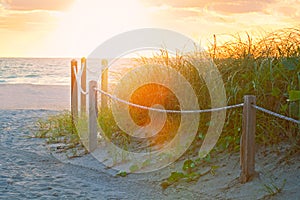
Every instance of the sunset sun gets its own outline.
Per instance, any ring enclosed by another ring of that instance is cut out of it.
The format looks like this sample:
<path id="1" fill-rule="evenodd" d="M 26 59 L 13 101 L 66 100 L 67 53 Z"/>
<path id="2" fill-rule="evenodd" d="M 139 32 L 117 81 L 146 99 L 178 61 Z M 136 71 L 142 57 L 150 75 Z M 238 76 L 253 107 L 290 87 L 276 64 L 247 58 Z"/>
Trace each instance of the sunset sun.
<path id="1" fill-rule="evenodd" d="M 59 14 L 60 21 L 57 28 L 47 40 L 49 46 L 57 43 L 57 40 L 64 41 L 63 50 L 58 48 L 58 51 L 72 52 L 73 56 L 80 56 L 84 55 L 87 56 L 90 52 L 104 41 L 117 33 L 127 31 L 147 24 L 147 19 L 144 13 L 144 8 L 137 0 L 123 1 L 119 1 L 115 0 L 107 1 L 91 0 L 87 1 L 81 0 L 76 0 L 69 10 L 64 13 Z"/>

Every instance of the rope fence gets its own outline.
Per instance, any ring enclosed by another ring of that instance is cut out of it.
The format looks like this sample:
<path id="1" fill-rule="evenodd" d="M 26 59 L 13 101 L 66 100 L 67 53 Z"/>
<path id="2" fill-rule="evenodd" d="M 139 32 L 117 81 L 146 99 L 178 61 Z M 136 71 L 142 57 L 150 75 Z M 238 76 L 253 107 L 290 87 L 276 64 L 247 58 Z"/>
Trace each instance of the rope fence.
<path id="1" fill-rule="evenodd" d="M 101 93 L 101 107 L 107 106 L 107 97 L 114 101 L 138 108 L 151 111 L 167 113 L 189 114 L 215 112 L 242 107 L 243 107 L 242 134 L 240 144 L 240 163 L 241 167 L 240 182 L 245 183 L 253 179 L 258 174 L 255 170 L 255 139 L 256 117 L 256 110 L 266 113 L 284 120 L 298 124 L 300 124 L 300 120 L 294 119 L 263 108 L 256 105 L 256 97 L 252 95 L 248 95 L 244 96 L 244 103 L 222 107 L 198 110 L 168 110 L 144 106 L 121 99 L 107 92 L 107 70 L 102 71 L 101 84 L 101 88 L 98 88 L 97 81 L 93 80 L 88 82 L 89 86 L 87 91 L 86 86 L 86 70 L 87 70 L 85 57 L 81 61 L 81 69 L 77 70 L 77 60 L 71 60 L 71 110 L 72 118 L 75 124 L 78 117 L 78 89 L 81 96 L 81 113 L 86 113 L 85 107 L 86 103 L 86 96 L 88 95 L 89 99 L 88 106 L 88 139 L 88 151 L 93 152 L 97 147 L 97 115 L 98 111 L 97 98 L 97 93 Z"/>
<path id="2" fill-rule="evenodd" d="M 76 81 L 81 94 L 86 95 L 88 95 L 88 91 L 84 91 L 84 90 L 81 85 L 82 79 L 82 75 L 83 71 L 82 68 L 78 70 L 80 71 L 76 72 L 76 68 L 74 66 L 73 69 L 75 76 Z"/>
<path id="3" fill-rule="evenodd" d="M 97 87 L 93 89 L 104 95 L 115 101 L 131 106 L 142 109 L 147 110 L 166 113 L 174 113 L 183 114 L 204 113 L 221 111 L 236 108 L 245 106 L 244 105 L 244 103 L 216 108 L 197 110 L 167 110 L 144 106 L 137 104 L 132 103 L 119 98 Z M 77 63 L 76 66 L 72 65 L 72 72 L 73 72 L 75 76 L 74 76 L 79 90 L 82 95 L 88 95 L 89 93 L 87 90 L 82 88 L 81 83 L 86 81 L 86 77 L 84 76 L 83 75 L 84 70 L 88 70 L 90 72 L 88 68 L 86 68 L 86 60 L 83 58 L 81 62 L 81 67 L 77 72 Z M 300 120 L 298 120 L 285 116 L 255 105 L 253 105 L 253 107 L 260 111 L 291 122 L 295 123 L 300 124 Z M 92 73 L 97 73 L 93 71 Z"/>
<path id="4" fill-rule="evenodd" d="M 300 124 L 300 120 L 298 120 L 282 115 L 266 109 L 255 105 L 253 105 L 253 107 L 260 111 L 261 111 L 268 114 L 272 115 L 281 119 L 282 119 L 295 123 Z"/>
<path id="5" fill-rule="evenodd" d="M 105 95 L 115 101 L 131 106 L 142 109 L 147 110 L 159 112 L 166 113 L 174 113 L 187 114 L 200 113 L 204 113 L 221 111 L 234 108 L 241 107 L 243 106 L 243 103 L 235 105 L 228 106 L 217 108 L 208 109 L 200 110 L 169 110 L 161 109 L 150 107 L 144 106 L 137 104 L 132 103 L 116 97 L 98 88 L 94 88 L 94 90 L 100 92 L 100 93 Z"/>

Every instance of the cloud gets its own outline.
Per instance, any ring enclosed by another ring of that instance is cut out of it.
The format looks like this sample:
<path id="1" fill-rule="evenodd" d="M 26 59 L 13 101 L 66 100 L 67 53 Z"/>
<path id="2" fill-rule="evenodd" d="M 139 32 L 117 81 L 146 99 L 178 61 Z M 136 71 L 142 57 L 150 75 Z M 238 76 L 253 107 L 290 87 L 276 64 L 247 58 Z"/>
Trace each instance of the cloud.
<path id="1" fill-rule="evenodd" d="M 202 15 L 202 10 L 193 9 L 185 8 L 178 8 L 167 6 L 160 6 L 158 7 L 151 7 L 150 10 L 153 13 L 157 13 L 169 15 L 169 17 L 182 18 L 198 17 Z"/>
<path id="2" fill-rule="evenodd" d="M 47 12 L 39 11 L 29 11 L 31 12 L 26 12 L 8 13 L 4 15 L 0 15 L 0 29 L 6 29 L 12 31 L 46 31 L 52 28 L 55 24 L 55 20 L 51 14 Z"/>
<path id="3" fill-rule="evenodd" d="M 255 6 L 255 4 L 261 4 L 261 5 L 265 4 L 274 3 L 280 1 L 280 0 L 232 0 L 209 0 L 211 1 L 205 0 L 158 0 L 154 0 L 150 1 L 146 0 L 142 0 L 146 6 L 159 6 L 166 5 L 177 8 L 181 8 L 194 7 L 203 8 L 212 5 L 233 5 L 237 4 L 243 6 L 243 5 L 248 6 L 251 4 Z"/>
<path id="4" fill-rule="evenodd" d="M 158 7 L 162 6 L 176 8 L 188 8 L 207 9 L 216 12 L 220 14 L 237 14 L 253 12 L 263 12 L 265 8 L 266 8 L 270 5 L 275 4 L 282 1 L 278 0 L 251 0 L 253 1 L 247 0 L 209 0 L 211 1 L 203 0 L 184 0 L 186 1 L 180 0 L 151 0 L 153 1 L 142 0 L 146 6 L 150 6 Z"/>
<path id="5" fill-rule="evenodd" d="M 24 31 L 28 32 L 33 31 L 46 31 L 50 30 L 57 25 L 58 21 L 56 16 L 57 12 L 55 11 L 62 11 L 70 6 L 75 0 L 0 0 L 0 29 L 4 30 L 15 31 Z"/>
<path id="6" fill-rule="evenodd" d="M 282 1 L 278 2 L 275 4 L 273 4 L 266 9 L 266 12 L 271 15 L 271 14 L 275 15 L 279 15 L 292 18 L 299 19 L 300 15 L 300 0 L 291 0 L 289 1 Z"/>
<path id="7" fill-rule="evenodd" d="M 210 37 L 214 34 L 234 34 L 241 31 L 248 31 L 250 32 L 258 29 L 262 30 L 271 28 L 278 29 L 285 27 L 291 27 L 298 23 L 300 18 L 300 0 L 218 0 L 185 0 L 187 1 L 179 0 L 142 0 L 145 6 L 151 9 L 151 18 L 158 27 L 164 27 L 182 32 L 195 38 L 201 38 Z"/>
<path id="8" fill-rule="evenodd" d="M 278 23 L 282 22 L 297 23 L 297 19 L 299 22 L 300 14 L 300 0 L 226 0 L 185 0 L 187 1 L 179 0 L 151 0 L 153 1 L 142 0 L 147 7 L 154 8 L 153 10 L 162 18 L 165 17 L 173 20 L 180 21 L 192 20 L 193 21 L 201 21 L 206 20 L 212 23 L 247 23 L 247 21 L 243 22 L 240 19 L 244 20 L 248 18 L 241 15 L 258 16 L 269 19 L 272 18 L 279 20 Z M 256 18 L 261 24 L 265 21 L 261 18 Z M 275 22 L 270 19 L 268 22 L 276 23 Z"/>
<path id="9" fill-rule="evenodd" d="M 190 7 L 202 7 L 206 5 L 207 3 L 207 1 L 205 0 L 154 0 L 150 1 L 146 0 L 142 0 L 146 6 L 157 6 L 157 7 L 161 6 L 166 5 L 177 8 Z"/>
<path id="10" fill-rule="evenodd" d="M 227 1 L 229 2 L 223 2 L 213 3 L 207 7 L 209 8 L 207 9 L 214 11 L 218 13 L 225 14 L 237 14 L 255 12 L 263 12 L 266 7 L 266 6 L 265 2 L 249 1 L 236 1 L 232 2 Z"/>
<path id="11" fill-rule="evenodd" d="M 70 5 L 76 1 L 74 0 L 0 0 L 0 4 L 2 4 L 6 9 L 13 10 L 27 11 L 32 10 L 56 10 L 58 11 L 67 9 Z"/>

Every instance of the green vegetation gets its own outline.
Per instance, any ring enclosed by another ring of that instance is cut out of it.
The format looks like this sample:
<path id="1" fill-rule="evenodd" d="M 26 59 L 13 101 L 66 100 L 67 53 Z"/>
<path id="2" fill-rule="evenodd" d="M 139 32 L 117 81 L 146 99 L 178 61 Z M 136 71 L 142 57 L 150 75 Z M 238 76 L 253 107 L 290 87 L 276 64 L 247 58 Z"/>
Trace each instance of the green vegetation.
<path id="1" fill-rule="evenodd" d="M 99 111 L 98 122 L 106 136 L 108 140 L 113 142 L 120 147 L 125 150 L 128 150 L 129 143 L 131 142 L 128 135 L 122 131 L 120 129 L 117 125 L 114 119 L 111 109 L 107 108 L 102 108 L 101 111 L 100 113 Z"/>
<path id="2" fill-rule="evenodd" d="M 247 41 L 242 41 L 241 37 L 234 37 L 234 41 L 228 42 L 221 46 L 214 45 L 210 50 L 211 54 L 223 77 L 227 93 L 228 104 L 235 104 L 241 102 L 245 94 L 254 94 L 257 98 L 257 105 L 284 115 L 300 119 L 299 93 L 300 89 L 300 29 L 284 29 L 272 33 L 254 43 L 248 34 Z M 262 113 L 258 111 L 257 116 L 256 139 L 259 144 L 269 145 L 279 143 L 280 141 L 288 139 L 296 148 L 300 149 L 300 140 L 299 127 L 295 124 Z M 223 138 L 229 139 L 229 150 L 237 148 L 241 127 L 241 122 L 240 111 L 236 110 L 229 110 L 227 121 L 223 131 Z"/>
<path id="3" fill-rule="evenodd" d="M 169 177 L 163 181 L 160 185 L 163 189 L 165 189 L 171 185 L 180 183 L 181 182 L 194 182 L 198 181 L 199 178 L 209 173 L 214 176 L 216 174 L 215 170 L 219 168 L 219 166 L 214 165 L 208 160 L 210 160 L 209 156 L 201 160 L 200 158 L 199 158 L 195 160 L 188 159 L 184 161 L 182 168 L 182 172 L 175 171 L 171 173 Z M 198 169 L 204 164 L 205 164 L 209 166 L 209 167 L 206 171 L 202 172 Z"/>
<path id="4" fill-rule="evenodd" d="M 243 102 L 244 95 L 251 94 L 255 95 L 257 99 L 257 105 L 273 111 L 300 120 L 300 100 L 300 29 L 285 29 L 271 33 L 260 39 L 253 40 L 247 33 L 245 41 L 239 35 L 233 36 L 231 41 L 218 45 L 216 37 L 208 52 L 221 73 L 225 86 L 228 105 L 238 104 Z M 300 147 L 300 140 L 299 127 L 295 124 L 261 112 L 257 110 L 256 141 L 259 145 L 267 146 L 286 141 L 292 145 L 289 156 L 299 151 Z M 146 65 L 157 64 L 174 68 L 191 84 L 198 98 L 200 109 L 210 108 L 210 95 L 203 79 L 199 76 L 190 59 L 197 58 L 198 53 L 187 59 L 178 52 L 173 58 L 166 50 L 161 50 L 160 54 L 155 54 L 152 58 L 144 57 L 136 59 L 138 63 Z M 150 145 L 144 146 L 119 129 L 109 107 L 99 113 L 99 122 L 107 137 L 125 149 L 130 149 L 137 145 L 145 147 L 150 147 L 172 139 L 180 123 L 180 114 L 167 114 L 167 122 L 163 130 L 154 138 L 150 138 Z M 242 131 L 242 108 L 228 110 L 225 124 L 217 145 L 211 153 L 205 159 L 193 161 L 193 170 L 192 176 L 188 171 L 174 172 L 175 179 L 185 180 L 196 174 L 203 162 L 209 163 L 211 154 L 216 155 L 219 151 L 234 152 L 239 151 L 240 138 Z M 166 109 L 179 110 L 180 106 L 176 97 L 172 92 L 163 87 L 152 84 L 148 84 L 134 92 L 131 98 L 131 102 L 141 105 L 148 106 L 155 104 L 162 104 Z M 198 136 L 194 141 L 185 156 L 191 157 L 196 156 L 210 124 L 210 113 L 205 113 L 200 116 L 200 123 L 198 131 Z M 130 106 L 130 114 L 135 123 L 142 126 L 149 123 L 148 111 Z M 159 94 L 159 98 L 154 96 Z"/>
<path id="5" fill-rule="evenodd" d="M 242 103 L 244 95 L 251 94 L 255 95 L 257 99 L 257 105 L 281 114 L 292 117 L 296 119 L 300 119 L 300 35 L 300 29 L 293 28 L 280 30 L 269 34 L 264 38 L 254 41 L 247 33 L 244 41 L 239 35 L 232 36 L 232 40 L 220 45 L 217 44 L 217 37 L 207 52 L 210 56 L 218 68 L 222 76 L 225 86 L 228 104 L 230 105 Z M 293 123 L 257 111 L 257 116 L 256 139 L 257 143 L 264 145 L 269 145 L 276 144 L 282 141 L 287 140 L 293 144 L 294 148 L 300 149 L 300 141 L 299 126 Z M 195 69 L 190 61 L 177 53 L 175 57 L 171 57 L 166 50 L 161 50 L 161 53 L 150 58 L 141 57 L 138 61 L 144 64 L 158 64 L 171 67 L 175 69 L 179 72 L 190 82 L 198 97 L 200 108 L 210 108 L 210 103 L 209 94 L 204 82 Z M 231 152 L 239 150 L 239 145 L 242 128 L 242 109 L 233 109 L 227 111 L 227 116 L 225 125 L 217 146 L 216 150 L 221 151 L 225 150 Z M 199 136 L 194 143 L 192 150 L 200 146 L 210 122 L 210 114 L 202 114 L 199 130 Z M 174 106 L 174 99 L 166 103 Z M 195 55 L 197 58 L 197 51 Z"/>
<path id="6" fill-rule="evenodd" d="M 253 41 L 250 35 L 246 34 L 246 40 L 242 40 L 240 36 L 232 36 L 232 40 L 221 45 L 217 45 L 217 37 L 211 46 L 208 51 L 221 74 L 225 85 L 228 105 L 232 105 L 242 103 L 244 95 L 251 94 L 256 96 L 257 100 L 257 105 L 289 117 L 300 119 L 300 29 L 284 29 L 269 34 L 264 38 Z M 294 123 L 289 122 L 261 112 L 257 110 L 256 133 L 256 142 L 261 145 L 266 146 L 277 144 L 280 142 L 285 141 L 292 145 L 289 155 L 300 151 L 300 127 Z M 172 58 L 166 50 L 161 50 L 161 54 L 155 55 L 151 58 L 141 58 L 139 61 L 143 64 L 158 64 L 171 67 L 175 69 L 179 72 L 190 82 L 198 97 L 200 108 L 210 108 L 210 103 L 209 94 L 204 82 L 190 62 L 178 54 Z M 241 132 L 242 130 L 242 109 L 233 109 L 227 111 L 227 116 L 223 131 L 217 145 L 212 152 L 214 154 L 224 151 L 231 152 L 235 152 L 239 150 Z M 199 163 L 196 158 L 194 161 L 188 160 L 193 166 L 193 173 L 188 173 L 183 167 L 183 172 L 173 172 L 167 180 L 163 182 L 161 186 L 165 188 L 169 185 L 184 180 L 189 180 L 190 176 L 200 177 L 199 171 L 201 164 L 204 160 Z M 201 145 L 210 122 L 210 114 L 201 114 L 201 121 L 198 131 L 198 136 L 190 148 L 186 155 L 195 155 Z M 270 189 L 271 193 L 280 191 L 276 186 L 265 187 Z M 174 105 L 174 100 L 167 102 L 169 104 Z M 204 159 L 210 160 L 209 155 Z"/>
<path id="7" fill-rule="evenodd" d="M 221 45 L 217 44 L 217 37 L 211 46 L 208 51 L 211 57 L 220 71 L 225 85 L 228 105 L 237 104 L 243 102 L 243 96 L 247 94 L 252 94 L 256 96 L 258 105 L 278 113 L 298 119 L 300 118 L 300 108 L 299 104 L 300 94 L 300 30 L 296 28 L 280 30 L 269 34 L 262 39 L 255 41 L 248 35 L 246 40 L 242 40 L 240 36 L 232 36 L 234 39 Z M 178 53 L 175 57 L 171 57 L 166 50 L 161 50 L 161 53 L 150 58 L 141 57 L 137 61 L 143 64 L 159 64 L 172 67 L 182 74 L 191 84 L 195 91 L 198 97 L 200 109 L 210 108 L 210 102 L 209 93 L 204 81 L 190 62 Z M 256 139 L 259 144 L 267 145 L 274 144 L 284 140 L 289 140 L 298 150 L 300 147 L 300 140 L 299 127 L 295 124 L 257 111 L 257 116 Z M 73 146 L 79 144 L 80 140 L 76 132 L 72 132 L 72 127 L 70 113 L 65 112 L 56 116 L 49 117 L 49 120 L 37 122 L 40 128 L 36 137 L 48 138 L 48 143 L 61 142 L 73 143 Z M 215 150 L 221 151 L 226 150 L 230 152 L 239 150 L 239 144 L 242 127 L 241 109 L 233 109 L 227 111 L 227 116 L 222 135 Z M 132 96 L 131 102 L 148 106 L 152 103 L 163 104 L 166 109 L 170 109 L 179 110 L 179 105 L 178 101 L 173 93 L 165 88 L 161 88 L 154 85 L 148 85 L 146 89 L 141 89 Z M 132 142 L 128 136 L 118 128 L 111 111 L 110 106 L 99 113 L 99 122 L 107 137 L 125 146 Z M 161 141 L 171 139 L 166 137 L 175 136 L 169 132 L 176 133 L 181 118 L 176 114 L 168 114 L 168 118 L 166 126 L 158 138 L 153 138 L 153 144 L 157 144 Z M 201 114 L 201 121 L 198 132 L 198 136 L 190 150 L 192 152 L 201 145 L 210 122 L 210 113 Z M 130 113 L 134 121 L 140 125 L 146 125 L 149 121 L 147 111 L 135 108 L 130 106 Z M 152 89 L 159 90 L 160 98 L 156 98 L 148 91 Z"/>
<path id="8" fill-rule="evenodd" d="M 70 112 L 64 110 L 64 112 L 54 115 L 49 116 L 48 118 L 43 120 L 41 118 L 37 123 L 38 129 L 34 136 L 38 138 L 46 138 L 48 144 L 53 144 L 57 143 L 64 144 L 68 144 L 66 145 L 58 146 L 59 152 L 67 152 L 69 155 L 69 157 L 77 157 L 88 152 L 85 150 L 74 126 Z"/>

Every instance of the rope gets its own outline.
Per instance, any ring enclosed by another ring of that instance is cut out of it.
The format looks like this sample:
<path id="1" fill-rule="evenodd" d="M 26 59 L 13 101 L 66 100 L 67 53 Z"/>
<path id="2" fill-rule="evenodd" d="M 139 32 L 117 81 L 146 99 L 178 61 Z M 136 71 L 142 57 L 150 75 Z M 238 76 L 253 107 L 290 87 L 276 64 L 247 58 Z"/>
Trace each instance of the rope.
<path id="1" fill-rule="evenodd" d="M 95 90 L 105 95 L 114 100 L 137 108 L 159 112 L 170 113 L 182 113 L 186 114 L 199 113 L 203 113 L 220 111 L 229 109 L 234 108 L 241 107 L 244 105 L 243 103 L 235 105 L 228 106 L 217 108 L 208 109 L 200 110 L 167 110 L 155 108 L 144 106 L 132 103 L 116 97 L 100 89 L 96 88 L 95 89 Z"/>
<path id="2" fill-rule="evenodd" d="M 93 74 L 97 73 L 99 71 L 97 70 L 93 71 L 87 67 L 87 71 Z"/>
<path id="3" fill-rule="evenodd" d="M 228 106 L 217 108 L 198 110 L 167 110 L 155 108 L 144 106 L 137 104 L 132 103 L 116 97 L 98 88 L 95 88 L 95 90 L 105 95 L 114 100 L 137 108 L 159 112 L 170 113 L 181 113 L 185 114 L 200 113 L 204 113 L 221 111 L 234 108 L 243 107 L 244 103 Z M 300 120 L 296 120 L 296 119 L 285 116 L 255 105 L 251 105 L 258 110 L 274 116 L 294 123 L 300 124 Z M 88 95 L 88 91 L 84 91 L 81 86 L 81 77 L 83 72 L 83 68 L 79 69 L 78 73 L 77 73 L 74 65 L 73 69 L 77 83 L 81 93 L 85 95 Z"/>
<path id="4" fill-rule="evenodd" d="M 88 91 L 84 91 L 81 86 L 81 79 L 83 71 L 81 66 L 81 70 L 80 68 L 77 74 L 76 70 L 74 65 L 73 70 L 73 71 L 75 75 L 76 80 L 78 87 L 79 88 L 81 93 L 85 95 L 88 95 Z"/>
<path id="5" fill-rule="evenodd" d="M 116 97 L 98 88 L 95 88 L 95 90 L 105 95 L 114 100 L 137 108 L 159 112 L 172 113 L 181 113 L 185 114 L 202 113 L 215 112 L 235 108 L 241 107 L 245 104 L 243 103 L 217 108 L 198 110 L 167 110 L 155 108 L 144 106 L 137 104 L 132 103 Z M 258 110 L 274 116 L 294 123 L 300 124 L 300 120 L 298 120 L 279 114 L 256 105 L 251 105 Z M 82 70 L 80 69 L 78 73 L 76 73 L 75 68 L 75 66 L 73 69 L 75 74 L 76 80 L 78 84 L 81 94 L 88 95 L 88 91 L 83 91 L 83 90 L 81 86 L 81 80 Z"/>
<path id="6" fill-rule="evenodd" d="M 300 124 L 300 120 L 298 120 L 282 115 L 266 109 L 255 105 L 251 105 L 255 108 L 256 108 L 256 109 L 269 114 L 282 119 L 292 122 L 299 124 Z"/>

